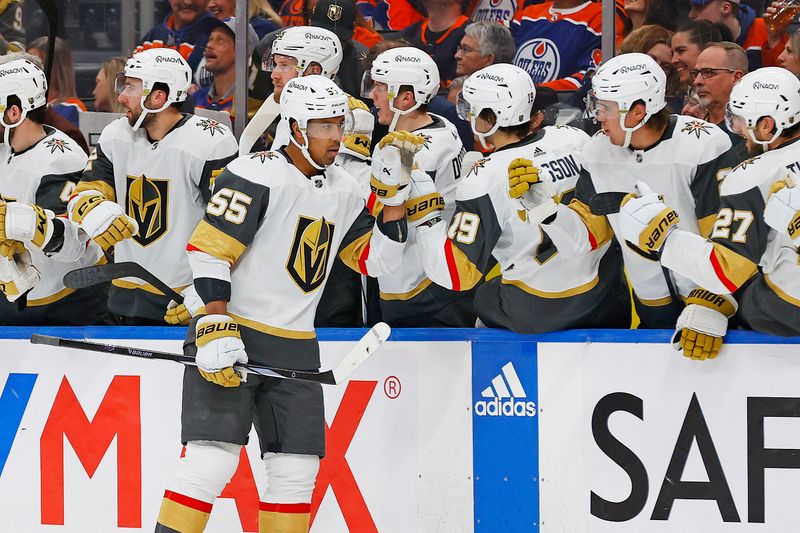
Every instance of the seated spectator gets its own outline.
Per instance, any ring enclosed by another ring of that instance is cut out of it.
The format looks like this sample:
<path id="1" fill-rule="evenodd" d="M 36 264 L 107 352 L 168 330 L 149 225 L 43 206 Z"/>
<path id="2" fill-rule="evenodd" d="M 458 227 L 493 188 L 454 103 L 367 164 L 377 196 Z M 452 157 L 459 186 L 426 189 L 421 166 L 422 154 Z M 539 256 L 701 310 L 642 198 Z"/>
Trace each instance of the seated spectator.
<path id="1" fill-rule="evenodd" d="M 618 54 L 639 52 L 646 54 L 653 58 L 661 67 L 667 76 L 666 97 L 668 103 L 674 111 L 679 111 L 683 104 L 683 96 L 680 92 L 678 75 L 672 63 L 673 53 L 670 47 L 670 41 L 673 33 L 663 27 L 655 25 L 645 25 L 631 32 L 625 39 L 619 49 Z"/>
<path id="2" fill-rule="evenodd" d="M 800 30 L 796 30 L 791 36 L 784 49 L 784 50 L 778 58 L 778 66 L 786 69 L 798 76 L 800 76 Z"/>
<path id="3" fill-rule="evenodd" d="M 356 5 L 364 18 L 370 22 L 375 29 L 386 31 L 400 31 L 423 19 L 425 9 L 422 5 L 420 0 L 359 0 Z"/>
<path id="4" fill-rule="evenodd" d="M 673 0 L 625 0 L 624 4 L 624 8 L 631 22 L 631 31 L 634 31 L 646 25 L 657 25 L 665 28 L 671 31 L 675 30 L 679 19 L 676 4 Z"/>
<path id="5" fill-rule="evenodd" d="M 79 125 L 79 113 L 87 111 L 86 105 L 77 97 L 75 77 L 72 56 L 69 46 L 63 39 L 56 37 L 54 52 L 54 58 L 49 82 L 48 105 L 54 111 L 68 120 L 76 126 Z M 39 58 L 43 64 L 47 64 L 46 56 L 48 44 L 48 37 L 40 37 L 31 42 L 29 46 L 29 52 L 35 57 Z"/>
<path id="6" fill-rule="evenodd" d="M 468 76 L 478 70 L 495 63 L 512 63 L 516 51 L 514 41 L 509 29 L 495 22 L 482 21 L 469 24 L 465 29 L 465 33 L 457 47 L 455 55 L 456 67 L 456 76 Z"/>
<path id="7" fill-rule="evenodd" d="M 597 67 L 601 61 L 602 4 L 580 0 L 553 0 L 540 4 L 530 5 L 518 11 L 512 22 L 511 30 L 517 49 L 514 63 L 531 75 L 534 83 L 562 91 L 574 91 L 580 89 L 586 72 Z M 616 21 L 617 41 L 621 43 L 625 22 L 618 10 Z"/>
<path id="8" fill-rule="evenodd" d="M 248 19 L 255 32 L 259 39 L 281 27 L 282 23 L 280 17 L 266 0 L 250 0 L 248 3 Z M 236 0 L 210 0 L 208 4 L 208 9 L 215 18 L 223 20 L 235 17 L 236 5 Z"/>
<path id="9" fill-rule="evenodd" d="M 461 1 L 457 0 L 421 0 L 428 13 L 427 17 L 403 30 L 402 35 L 413 46 L 423 50 L 431 56 L 439 67 L 440 72 L 441 90 L 447 89 L 451 81 L 456 77 L 456 65 L 453 59 L 464 35 L 465 28 L 469 20 L 463 13 Z"/>
<path id="10" fill-rule="evenodd" d="M 0 55 L 16 52 L 25 51 L 25 29 L 21 23 L 23 19 L 23 4 L 24 0 L 7 0 L 1 3 L 0 14 Z"/>
<path id="11" fill-rule="evenodd" d="M 234 115 L 235 69 L 235 17 L 222 20 L 216 19 L 210 24 L 214 26 L 209 35 L 205 51 L 205 69 L 213 75 L 212 82 L 209 86 L 200 88 L 192 95 L 196 108 L 230 112 L 233 121 Z M 258 41 L 256 34 L 252 26 L 248 24 L 248 48 L 254 48 Z M 248 98 L 248 111 L 257 109 L 260 102 L 253 99 Z"/>
<path id="12" fill-rule="evenodd" d="M 688 17 L 692 20 L 707 20 L 713 23 L 721 23 L 730 30 L 733 41 L 745 49 L 748 57 L 749 71 L 753 71 L 763 66 L 775 66 L 787 40 L 786 30 L 791 20 L 780 26 L 767 25 L 764 19 L 756 16 L 754 9 L 740 0 L 691 0 L 691 10 Z"/>
<path id="13" fill-rule="evenodd" d="M 519 4 L 517 0 L 472 0 L 468 14 L 472 22 L 496 22 L 508 27 L 517 11 Z M 537 2 L 524 2 L 521 4 L 526 6 Z"/>
<path id="14" fill-rule="evenodd" d="M 118 74 L 123 72 L 126 60 L 126 58 L 120 56 L 109 59 L 102 63 L 95 80 L 95 86 L 93 91 L 94 101 L 94 110 L 98 112 L 124 113 L 124 106 L 118 101 L 115 89 L 115 80 Z"/>
<path id="15" fill-rule="evenodd" d="M 713 23 L 703 20 L 697 21 L 686 21 L 680 24 L 671 39 L 672 57 L 672 63 L 678 76 L 681 89 L 684 93 L 693 81 L 690 71 L 695 68 L 696 59 L 707 43 L 723 41 L 720 31 Z"/>
<path id="16" fill-rule="evenodd" d="M 206 25 L 209 19 L 214 18 L 207 10 L 208 0 L 170 0 L 171 12 L 164 20 L 146 33 L 137 47 L 135 53 L 152 48 L 165 47 L 176 49 L 189 64 L 193 72 L 197 70 L 203 56 L 209 30 Z"/>

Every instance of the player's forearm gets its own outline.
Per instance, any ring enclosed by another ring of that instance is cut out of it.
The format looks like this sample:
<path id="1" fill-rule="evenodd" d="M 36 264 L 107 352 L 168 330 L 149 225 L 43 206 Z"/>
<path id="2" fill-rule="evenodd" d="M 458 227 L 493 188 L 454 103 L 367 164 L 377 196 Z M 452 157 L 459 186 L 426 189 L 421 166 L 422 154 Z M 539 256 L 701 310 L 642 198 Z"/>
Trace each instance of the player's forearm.
<path id="1" fill-rule="evenodd" d="M 383 206 L 382 213 L 382 220 L 384 223 L 389 222 L 396 221 L 401 219 L 405 216 L 406 212 L 405 204 L 398 206 Z"/>
<path id="2" fill-rule="evenodd" d="M 216 314 L 220 314 L 227 315 L 227 301 L 221 300 L 216 300 L 209 302 L 205 303 L 206 315 Z"/>

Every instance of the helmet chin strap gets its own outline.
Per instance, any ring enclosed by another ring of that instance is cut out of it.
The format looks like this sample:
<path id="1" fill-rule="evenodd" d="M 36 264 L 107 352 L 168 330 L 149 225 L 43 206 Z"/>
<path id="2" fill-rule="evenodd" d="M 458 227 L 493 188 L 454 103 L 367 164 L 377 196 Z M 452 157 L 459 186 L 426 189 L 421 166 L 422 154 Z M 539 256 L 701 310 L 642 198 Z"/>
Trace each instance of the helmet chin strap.
<path id="1" fill-rule="evenodd" d="M 420 102 L 416 102 L 414 106 L 404 111 L 397 109 L 394 105 L 394 97 L 388 99 L 389 107 L 392 112 L 393 110 L 393 117 L 389 127 L 388 131 L 391 132 L 395 131 L 396 126 L 400 116 L 408 114 L 415 110 L 419 108 L 421 104 Z"/>
<path id="2" fill-rule="evenodd" d="M 477 130 L 475 122 L 477 117 L 473 115 L 470 120 L 472 132 L 477 136 L 480 143 L 486 151 L 492 148 L 486 144 L 485 138 L 490 136 L 497 132 L 499 128 L 499 122 L 495 122 L 494 126 L 490 130 L 486 132 L 482 133 Z"/>
<path id="3" fill-rule="evenodd" d="M 135 123 L 132 128 L 134 132 L 138 130 L 143 122 L 145 118 L 148 113 L 157 113 L 162 111 L 167 108 L 170 104 L 169 100 L 165 102 L 166 103 L 159 108 L 154 110 L 152 110 L 146 107 L 145 101 L 148 96 L 142 95 L 140 102 L 141 111 L 140 115 Z"/>
<path id="4" fill-rule="evenodd" d="M 652 115 L 652 113 L 647 113 L 643 119 L 637 125 L 632 128 L 625 127 L 625 119 L 627 115 L 627 111 L 626 113 L 620 113 L 620 126 L 626 133 L 625 139 L 622 148 L 628 148 L 632 139 L 632 134 L 636 131 L 643 127 Z"/>
<path id="5" fill-rule="evenodd" d="M 769 151 L 769 145 L 775 141 L 779 137 L 783 130 L 782 128 L 776 128 L 777 130 L 771 139 L 767 141 L 759 140 L 755 137 L 754 129 L 748 127 L 747 131 L 750 138 L 757 144 L 761 145 L 761 147 L 764 152 Z"/>
<path id="6" fill-rule="evenodd" d="M 21 110 L 21 119 L 12 125 L 5 122 L 4 112 L 0 118 L 0 122 L 4 127 L 4 134 L 3 141 L 5 145 L 10 147 L 10 134 L 12 129 L 20 125 L 25 119 L 27 115 L 27 110 Z"/>
<path id="7" fill-rule="evenodd" d="M 322 171 L 326 170 L 327 166 L 322 166 L 316 163 L 311 155 L 308 151 L 309 142 L 305 132 L 301 130 L 301 134 L 305 145 L 301 145 L 295 140 L 294 135 L 290 135 L 290 140 L 301 152 L 304 157 L 312 166 L 318 170 Z"/>

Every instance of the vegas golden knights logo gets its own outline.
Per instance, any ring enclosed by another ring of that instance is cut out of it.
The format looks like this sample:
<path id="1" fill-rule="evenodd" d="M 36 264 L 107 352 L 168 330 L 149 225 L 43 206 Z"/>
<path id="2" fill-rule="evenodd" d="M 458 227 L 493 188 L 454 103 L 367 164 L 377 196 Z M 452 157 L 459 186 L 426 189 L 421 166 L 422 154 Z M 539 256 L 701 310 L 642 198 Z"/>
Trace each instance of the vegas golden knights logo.
<path id="1" fill-rule="evenodd" d="M 298 222 L 286 268 L 291 277 L 304 293 L 312 292 L 321 286 L 325 279 L 327 270 L 327 265 L 331 251 L 334 229 L 334 223 L 321 219 L 300 216 Z"/>
<path id="2" fill-rule="evenodd" d="M 155 242 L 166 233 L 168 224 L 168 206 L 169 180 L 149 178 L 144 176 L 127 176 L 127 214 L 137 222 L 140 230 L 132 238 L 142 246 L 147 246 Z"/>

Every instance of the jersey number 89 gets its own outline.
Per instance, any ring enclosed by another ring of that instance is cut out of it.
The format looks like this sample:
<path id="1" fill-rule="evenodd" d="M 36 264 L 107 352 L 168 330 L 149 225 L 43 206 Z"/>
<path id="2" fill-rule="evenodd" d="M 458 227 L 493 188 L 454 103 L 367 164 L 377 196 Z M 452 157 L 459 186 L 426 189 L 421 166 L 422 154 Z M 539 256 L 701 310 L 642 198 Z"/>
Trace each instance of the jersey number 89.
<path id="1" fill-rule="evenodd" d="M 224 214 L 224 219 L 234 224 L 240 224 L 244 221 L 247 214 L 247 208 L 252 202 L 252 198 L 245 194 L 228 188 L 222 188 L 212 196 L 207 206 L 206 211 L 209 215 L 216 216 L 220 216 Z"/>

